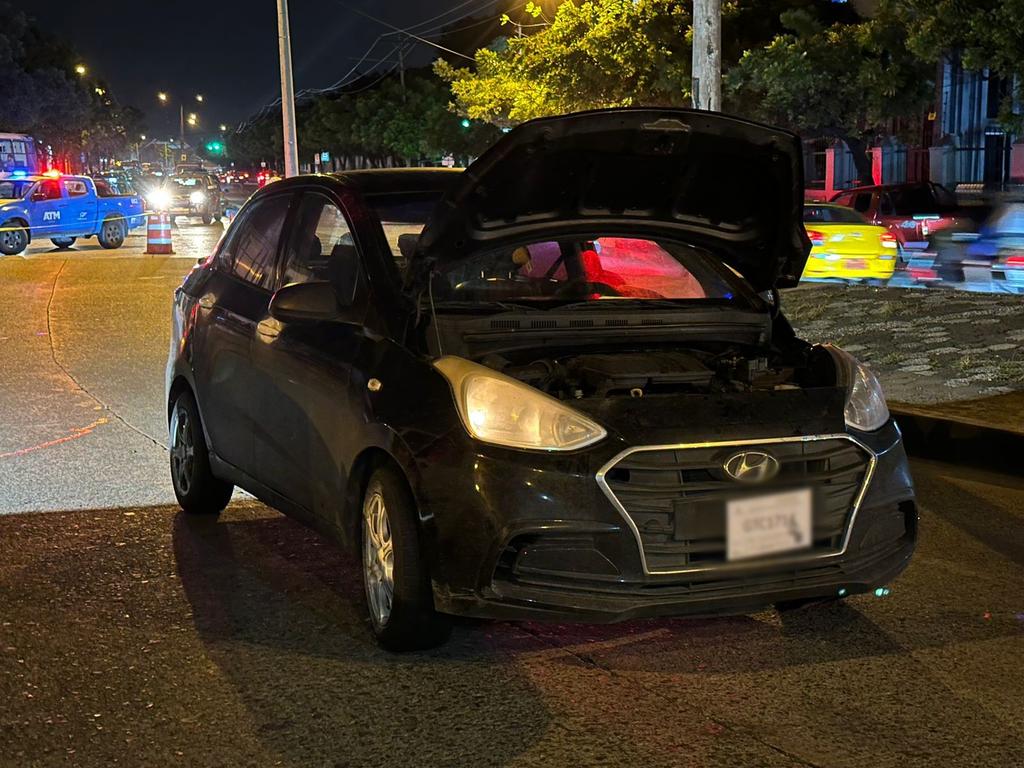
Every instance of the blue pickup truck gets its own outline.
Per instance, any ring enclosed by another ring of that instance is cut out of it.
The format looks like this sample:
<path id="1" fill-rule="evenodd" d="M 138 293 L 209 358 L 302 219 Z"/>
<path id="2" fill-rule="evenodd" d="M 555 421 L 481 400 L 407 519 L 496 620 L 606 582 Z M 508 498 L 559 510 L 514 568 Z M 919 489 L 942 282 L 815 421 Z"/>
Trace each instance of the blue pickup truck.
<path id="1" fill-rule="evenodd" d="M 136 195 L 114 195 L 108 186 L 101 188 L 90 177 L 56 174 L 30 175 L 16 173 L 0 175 L 0 254 L 15 255 L 24 251 L 33 239 L 48 238 L 59 248 L 68 248 L 79 238 L 96 237 L 102 248 L 113 249 L 122 245 L 129 230 L 142 225 L 144 220 L 142 199 Z"/>

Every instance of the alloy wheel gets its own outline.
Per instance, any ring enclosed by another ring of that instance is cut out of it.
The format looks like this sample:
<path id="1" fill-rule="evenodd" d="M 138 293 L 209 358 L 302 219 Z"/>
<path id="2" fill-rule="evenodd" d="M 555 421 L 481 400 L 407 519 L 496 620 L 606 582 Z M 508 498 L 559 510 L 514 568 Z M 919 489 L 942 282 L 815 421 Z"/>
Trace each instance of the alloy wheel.
<path id="1" fill-rule="evenodd" d="M 371 619 L 378 628 L 385 626 L 391 615 L 394 587 L 394 576 L 393 571 L 394 557 L 390 523 L 384 498 L 380 490 L 374 490 L 365 500 L 363 508 L 363 563 L 364 579 Z"/>
<path id="2" fill-rule="evenodd" d="M 103 227 L 105 240 L 112 243 L 117 242 L 123 238 L 121 225 L 119 221 L 107 221 Z"/>
<path id="3" fill-rule="evenodd" d="M 181 495 L 187 495 L 192 485 L 195 462 L 194 458 L 195 450 L 194 434 L 188 413 L 182 408 L 176 408 L 174 415 L 174 421 L 172 425 L 172 435 L 171 458 L 173 479 Z"/>

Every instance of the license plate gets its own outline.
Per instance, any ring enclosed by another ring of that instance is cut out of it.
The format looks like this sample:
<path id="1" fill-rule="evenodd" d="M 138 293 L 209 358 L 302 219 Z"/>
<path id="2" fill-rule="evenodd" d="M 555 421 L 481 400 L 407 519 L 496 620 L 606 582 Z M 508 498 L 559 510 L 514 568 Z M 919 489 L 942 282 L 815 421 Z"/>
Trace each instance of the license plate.
<path id="1" fill-rule="evenodd" d="M 867 264 L 866 260 L 858 259 L 851 259 L 846 262 L 845 266 L 849 269 L 863 270 L 867 268 Z"/>
<path id="2" fill-rule="evenodd" d="M 737 499 L 727 503 L 727 559 L 731 561 L 809 548 L 811 544 L 812 524 L 812 493 L 809 488 L 767 495 Z"/>

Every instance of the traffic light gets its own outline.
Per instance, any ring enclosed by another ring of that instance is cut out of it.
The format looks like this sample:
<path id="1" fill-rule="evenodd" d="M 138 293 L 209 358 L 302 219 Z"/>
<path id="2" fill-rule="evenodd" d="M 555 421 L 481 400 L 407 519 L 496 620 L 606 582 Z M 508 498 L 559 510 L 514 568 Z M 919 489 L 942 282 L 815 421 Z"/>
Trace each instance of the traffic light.
<path id="1" fill-rule="evenodd" d="M 222 154 L 225 148 L 223 143 L 218 141 L 213 141 L 206 144 L 206 149 L 208 153 L 215 154 Z"/>
<path id="2" fill-rule="evenodd" d="M 463 129 L 469 129 L 471 125 L 471 121 L 467 118 L 465 118 L 461 120 L 461 125 Z"/>

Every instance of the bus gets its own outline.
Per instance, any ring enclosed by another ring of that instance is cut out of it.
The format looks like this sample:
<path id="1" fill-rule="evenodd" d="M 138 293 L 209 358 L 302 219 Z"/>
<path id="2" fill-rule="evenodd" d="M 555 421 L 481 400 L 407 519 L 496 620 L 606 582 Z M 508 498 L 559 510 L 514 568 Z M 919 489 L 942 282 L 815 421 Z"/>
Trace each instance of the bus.
<path id="1" fill-rule="evenodd" d="M 22 134 L 0 133 L 0 172 L 22 171 L 30 174 L 39 173 L 45 170 L 41 167 L 37 154 L 35 141 L 29 136 Z"/>

